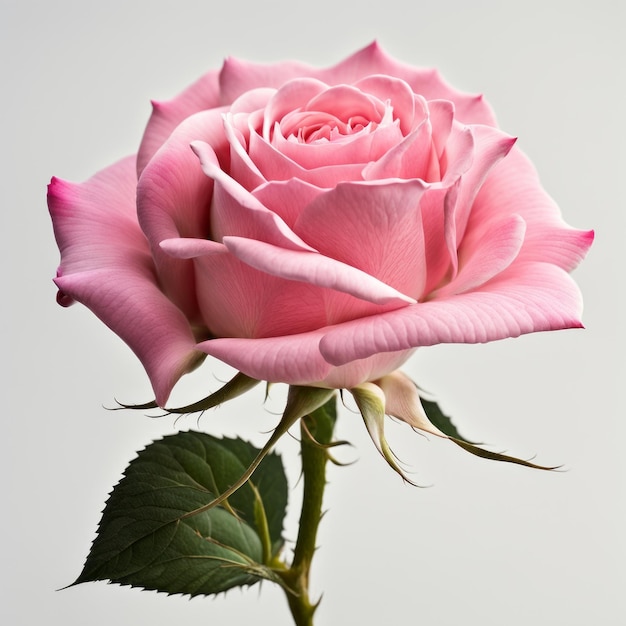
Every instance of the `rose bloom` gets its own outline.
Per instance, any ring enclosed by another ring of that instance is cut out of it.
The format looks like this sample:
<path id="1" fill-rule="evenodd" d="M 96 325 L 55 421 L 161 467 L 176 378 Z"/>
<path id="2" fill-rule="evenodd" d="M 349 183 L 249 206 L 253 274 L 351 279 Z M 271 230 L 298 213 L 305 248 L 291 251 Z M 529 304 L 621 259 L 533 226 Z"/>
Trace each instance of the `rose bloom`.
<path id="1" fill-rule="evenodd" d="M 532 332 L 581 326 L 581 295 L 568 273 L 583 259 L 594 233 L 573 229 L 563 222 L 558 208 L 540 185 L 537 174 L 512 137 L 499 130 L 490 107 L 481 96 L 465 94 L 449 86 L 435 70 L 406 66 L 372 44 L 332 68 L 320 69 L 294 62 L 261 65 L 230 58 L 170 101 L 155 103 L 137 155 L 116 163 L 79 185 L 54 178 L 49 186 L 49 206 L 62 259 L 56 281 L 61 305 L 79 301 L 88 307 L 134 350 L 150 377 L 158 403 L 163 407 L 176 381 L 210 354 L 257 380 L 333 388 L 349 388 L 381 378 L 398 368 L 417 347 L 450 342 L 485 342 Z"/>

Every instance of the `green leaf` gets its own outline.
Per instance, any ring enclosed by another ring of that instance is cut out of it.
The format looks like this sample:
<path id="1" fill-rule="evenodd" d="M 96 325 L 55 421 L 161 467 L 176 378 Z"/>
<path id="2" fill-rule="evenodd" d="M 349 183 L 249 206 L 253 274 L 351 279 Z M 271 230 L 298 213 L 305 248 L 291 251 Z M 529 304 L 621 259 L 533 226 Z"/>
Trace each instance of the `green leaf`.
<path id="1" fill-rule="evenodd" d="M 335 391 L 331 389 L 292 385 L 289 389 L 286 407 L 279 423 L 266 443 L 241 476 L 216 498 L 199 509 L 192 511 L 194 515 L 210 509 L 223 503 L 243 485 L 247 483 L 262 461 L 270 452 L 279 439 L 301 418 L 320 407 L 332 397 Z"/>
<path id="2" fill-rule="evenodd" d="M 427 400 L 422 396 L 420 396 L 420 401 L 428 419 L 433 425 L 446 435 L 454 439 L 470 444 L 476 443 L 469 441 L 461 436 L 459 432 L 453 423 L 450 417 L 444 414 L 436 402 Z"/>
<path id="3" fill-rule="evenodd" d="M 97 534 L 82 572 L 74 584 L 97 580 L 102 580 L 175 594 L 204 595 L 219 593 L 235 586 L 251 585 L 263 578 L 277 580 L 268 565 L 282 547 L 282 528 L 287 502 L 287 482 L 280 458 L 269 453 L 255 471 L 254 482 L 249 481 L 219 506 L 196 513 L 239 479 L 260 452 L 250 444 L 238 439 L 220 439 L 199 432 L 183 432 L 159 440 L 146 447 L 127 467 L 124 477 L 112 492 L 104 510 Z"/>

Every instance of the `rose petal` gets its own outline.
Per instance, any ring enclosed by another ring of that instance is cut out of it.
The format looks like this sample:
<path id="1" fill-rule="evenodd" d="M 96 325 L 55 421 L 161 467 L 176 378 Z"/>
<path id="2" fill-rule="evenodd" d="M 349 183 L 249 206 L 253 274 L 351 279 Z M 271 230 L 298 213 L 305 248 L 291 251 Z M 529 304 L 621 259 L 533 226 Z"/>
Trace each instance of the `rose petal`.
<path id="1" fill-rule="evenodd" d="M 462 175 L 458 196 L 454 211 L 456 238 L 457 242 L 461 241 L 465 233 L 466 227 L 477 195 L 481 187 L 496 164 L 505 158 L 515 143 L 516 139 L 496 129 L 481 125 L 470 126 L 474 139 L 474 152 L 471 168 Z M 494 211 L 502 212 L 503 198 L 507 198 L 511 195 L 510 191 L 493 205 Z"/>
<path id="2" fill-rule="evenodd" d="M 306 104 L 305 111 L 322 111 L 338 118 L 345 122 L 354 117 L 360 117 L 370 121 L 380 121 L 384 112 L 384 101 L 375 98 L 353 86 L 344 84 L 330 87 L 314 97 Z"/>
<path id="3" fill-rule="evenodd" d="M 211 254 L 222 254 L 227 252 L 227 248 L 223 244 L 209 240 L 193 238 L 173 238 L 164 240 L 160 242 L 160 248 L 170 256 L 180 259 L 191 259 Z"/>
<path id="4" fill-rule="evenodd" d="M 187 118 L 195 113 L 220 106 L 220 97 L 217 71 L 211 71 L 204 75 L 171 100 L 163 102 L 153 102 L 153 111 L 144 133 L 137 157 L 137 172 L 138 178 L 146 165 L 177 126 Z"/>
<path id="5" fill-rule="evenodd" d="M 314 76 L 315 68 L 299 62 L 290 61 L 273 64 L 260 64 L 229 57 L 224 63 L 219 75 L 219 85 L 221 97 L 221 104 L 230 104 L 238 97 L 247 91 L 263 87 L 278 88 L 289 80 L 306 76 Z"/>
<path id="6" fill-rule="evenodd" d="M 317 330 L 311 332 L 279 337 L 255 339 L 225 338 L 210 340 L 198 344 L 196 348 L 223 361 L 249 376 L 272 382 L 283 382 L 295 385 L 307 384 L 324 379 L 332 368 L 323 358 L 319 350 L 319 342 L 324 330 Z"/>
<path id="7" fill-rule="evenodd" d="M 354 83 L 365 76 L 376 74 L 393 76 L 408 83 L 413 92 L 421 95 L 428 100 L 437 99 L 449 100 L 455 103 L 455 118 L 464 123 L 478 123 L 496 126 L 495 117 L 489 105 L 483 100 L 482 96 L 464 93 L 452 87 L 444 80 L 436 69 L 415 67 L 399 62 L 386 53 L 376 41 L 333 67 L 316 71 L 307 71 L 306 75 L 313 76 L 329 84 Z"/>
<path id="8" fill-rule="evenodd" d="M 283 181 L 269 181 L 254 190 L 253 195 L 266 207 L 284 220 L 287 225 L 293 230 L 296 221 L 306 206 L 326 191 L 320 188 L 295 178 Z"/>
<path id="9" fill-rule="evenodd" d="M 230 166 L 228 170 L 229 175 L 248 191 L 252 191 L 259 186 L 267 182 L 263 175 L 248 153 L 248 147 L 251 130 L 248 126 L 251 120 L 249 115 L 240 115 L 244 120 L 237 120 L 235 116 L 228 114 L 224 116 L 224 128 L 230 147 Z M 245 120 L 247 127 L 243 130 L 239 128 L 239 124 Z"/>
<path id="10" fill-rule="evenodd" d="M 447 246 L 452 262 L 452 279 L 457 274 L 457 251 L 464 234 L 467 222 L 471 213 L 475 196 L 494 165 L 506 155 L 513 145 L 515 139 L 491 127 L 476 125 L 468 127 L 461 127 L 455 123 L 444 155 L 448 161 L 442 184 L 453 184 L 453 193 L 447 193 L 444 209 L 444 227 Z M 498 211 L 498 205 L 493 206 Z"/>
<path id="11" fill-rule="evenodd" d="M 189 146 L 190 142 L 199 137 L 207 138 L 224 160 L 227 147 L 220 110 L 214 109 L 191 116 L 178 126 L 167 141 L 159 150 L 144 169 L 137 186 L 137 212 L 140 225 L 150 241 L 160 281 L 166 294 L 193 320 L 198 312 L 194 289 L 193 265 L 189 262 L 164 254 L 159 245 L 162 240 L 178 237 L 189 237 L 204 238 L 209 231 L 209 208 L 213 191 L 213 181 L 205 176 L 197 160 Z"/>
<path id="12" fill-rule="evenodd" d="M 343 183 L 312 201 L 304 210 L 294 226 L 294 231 L 322 254 L 359 269 L 401 292 L 415 299 L 421 298 L 426 276 L 423 235 L 420 207 L 420 200 L 427 187 L 419 180 L 388 180 L 375 182 Z"/>
<path id="13" fill-rule="evenodd" d="M 432 138 L 437 159 L 441 158 L 443 153 L 451 131 L 454 119 L 454 104 L 446 100 L 430 100 L 428 103 L 428 109 L 432 130 Z"/>
<path id="14" fill-rule="evenodd" d="M 327 326 L 324 295 L 321 290 L 303 283 L 291 282 L 262 272 L 242 262 L 226 250 L 222 253 L 207 253 L 194 259 L 197 294 L 201 311 L 206 325 L 215 337 L 240 337 L 255 338 L 288 335 Z"/>
<path id="15" fill-rule="evenodd" d="M 281 181 L 296 178 L 317 186 L 325 188 L 331 188 L 344 181 L 362 180 L 361 174 L 364 164 L 360 162 L 354 163 L 346 163 L 335 165 L 325 165 L 311 169 L 306 169 L 284 154 L 266 141 L 258 134 L 252 133 L 250 137 L 249 154 L 251 159 L 260 170 L 265 180 Z"/>
<path id="16" fill-rule="evenodd" d="M 349 265 L 314 252 L 288 250 L 259 241 L 238 237 L 225 237 L 223 241 L 230 252 L 245 263 L 268 274 L 289 280 L 298 281 L 347 293 L 355 297 L 374 303 L 384 305 L 404 306 L 415 302 L 415 300 L 403 294 L 369 274 Z"/>
<path id="17" fill-rule="evenodd" d="M 475 139 L 473 131 L 474 127 L 464 126 L 455 121 L 453 125 L 441 159 L 442 182 L 444 186 L 451 186 L 463 175 L 470 171 L 474 161 L 475 155 Z"/>
<path id="18" fill-rule="evenodd" d="M 241 114 L 245 117 L 251 113 L 266 108 L 269 102 L 271 102 L 277 91 L 276 89 L 268 87 L 259 87 L 261 88 L 252 89 L 244 93 L 240 96 L 228 107 L 229 113 L 234 116 Z"/>
<path id="19" fill-rule="evenodd" d="M 489 215 L 496 211 L 509 214 L 519 214 L 527 224 L 525 241 L 519 256 L 520 260 L 529 261 L 543 261 L 552 263 L 568 271 L 573 270 L 584 257 L 594 238 L 594 231 L 585 231 L 572 228 L 563 221 L 559 207 L 541 186 L 535 168 L 527 157 L 515 146 L 497 166 L 482 186 L 474 202 L 467 229 L 469 230 L 489 219 Z M 506 204 L 502 204 L 502 198 L 507 198 Z"/>
<path id="20" fill-rule="evenodd" d="M 215 180 L 214 198 L 211 213 L 211 231 L 214 239 L 219 240 L 228 235 L 242 236 L 260 240 L 294 250 L 314 250 L 292 232 L 282 219 L 262 205 L 259 200 L 222 170 L 210 146 L 202 141 L 192 143 L 193 149 L 200 161 L 202 169 L 208 178 Z"/>
<path id="21" fill-rule="evenodd" d="M 412 350 L 395 353 L 379 354 L 366 359 L 358 360 L 340 367 L 331 367 L 323 358 L 319 350 L 319 341 L 326 329 L 320 329 L 315 331 L 287 336 L 258 339 L 224 338 L 211 340 L 198 344 L 198 349 L 221 360 L 249 376 L 273 382 L 281 382 L 293 385 L 308 385 L 333 388 L 352 388 L 368 380 L 378 378 L 396 369 L 410 357 Z"/>
<path id="22" fill-rule="evenodd" d="M 428 299 L 438 299 L 471 290 L 479 287 L 504 270 L 512 263 L 517 256 L 523 243 L 526 230 L 526 224 L 520 216 L 514 216 L 497 217 L 473 232 L 471 237 L 466 237 L 463 242 L 459 259 L 459 271 L 455 278 L 441 288 L 429 294 Z"/>
<path id="23" fill-rule="evenodd" d="M 341 366 L 332 368 L 327 376 L 319 383 L 333 388 L 344 389 L 350 389 L 364 382 L 378 379 L 386 374 L 395 370 L 406 362 L 415 350 L 405 350 L 405 351 L 381 353 L 366 358 L 353 361 Z"/>
<path id="24" fill-rule="evenodd" d="M 159 289 L 148 244 L 135 219 L 135 158 L 128 158 L 99 173 L 83 184 L 73 184 L 54 178 L 50 184 L 48 200 L 56 236 L 61 252 L 61 267 L 56 283 L 63 293 L 87 306 L 131 347 L 143 364 L 151 380 L 159 406 L 164 405 L 176 381 L 200 362 L 201 356 L 194 348 L 195 340 L 188 322 L 184 315 Z"/>
<path id="25" fill-rule="evenodd" d="M 417 178 L 427 182 L 439 181 L 439 166 L 433 149 L 432 138 L 432 130 L 429 120 L 425 120 L 419 127 L 402 140 L 398 142 L 379 159 L 366 166 L 363 171 L 363 178 L 370 181 L 388 178 L 412 179 Z"/>
<path id="26" fill-rule="evenodd" d="M 63 275 L 99 269 L 103 266 L 124 267 L 133 261 L 143 267 L 151 267 L 149 244 L 137 223 L 134 200 L 136 179 L 131 156 L 97 173 L 85 183 L 77 184 L 56 178 L 52 179 L 48 189 L 48 203 L 56 238 L 61 254 L 61 271 Z M 111 240 L 120 244 L 112 247 Z"/>
<path id="27" fill-rule="evenodd" d="M 390 76 L 380 75 L 374 75 L 365 77 L 354 84 L 355 87 L 367 93 L 375 96 L 383 103 L 389 101 L 393 110 L 394 116 L 399 122 L 402 133 L 406 135 L 415 127 L 416 104 L 413 92 L 409 86 L 405 81 Z M 418 124 L 422 122 L 418 118 Z"/>
<path id="28" fill-rule="evenodd" d="M 325 358 L 333 364 L 338 365 L 384 351 L 393 351 L 442 343 L 480 343 L 533 332 L 581 327 L 582 299 L 578 288 L 569 275 L 556 266 L 543 263 L 515 263 L 507 270 L 478 290 L 442 299 L 421 303 L 374 317 L 355 320 L 334 328 L 322 339 L 320 347 Z"/>
<path id="29" fill-rule="evenodd" d="M 447 188 L 439 186 L 433 186 L 426 190 L 421 199 L 420 205 L 424 235 L 425 261 L 427 275 L 424 293 L 428 294 L 440 284 L 444 278 L 454 275 L 452 269 L 456 270 L 457 253 L 455 248 L 450 252 L 445 236 L 445 228 L 446 218 L 454 205 L 454 200 L 456 196 L 457 187 Z"/>
<path id="30" fill-rule="evenodd" d="M 367 128 L 353 135 L 345 137 L 346 141 L 318 141 L 310 143 L 298 142 L 286 139 L 280 133 L 275 133 L 273 145 L 281 154 L 295 162 L 300 166 L 310 171 L 315 169 L 322 163 L 326 166 L 335 166 L 364 164 L 378 159 L 402 140 L 402 136 L 397 124 L 388 124 L 372 130 Z"/>
<path id="31" fill-rule="evenodd" d="M 459 191 L 463 175 L 470 171 L 474 158 L 475 141 L 472 127 L 465 127 L 454 121 L 440 164 L 442 179 L 440 184 L 433 184 L 424 196 L 422 204 L 422 210 L 425 238 L 430 243 L 426 250 L 426 263 L 430 274 L 426 283 L 429 286 L 439 284 L 432 279 L 443 269 L 451 271 L 451 277 L 455 277 L 458 267 L 458 238 L 455 214 L 457 210 Z"/>
<path id="32" fill-rule="evenodd" d="M 142 363 L 151 381 L 158 406 L 165 406 L 174 385 L 183 375 L 198 366 L 204 357 L 195 350 L 195 339 L 186 318 L 177 307 L 162 294 L 151 272 L 137 268 L 130 270 L 104 268 L 60 277 L 54 280 L 61 291 L 87 307 L 131 348 Z"/>
<path id="33" fill-rule="evenodd" d="M 268 102 L 264 112 L 264 119 L 262 132 L 262 136 L 268 141 L 270 141 L 272 131 L 276 122 L 280 122 L 284 116 L 303 107 L 315 96 L 328 88 L 326 84 L 318 80 L 311 78 L 301 78 L 290 81 L 277 90 Z"/>

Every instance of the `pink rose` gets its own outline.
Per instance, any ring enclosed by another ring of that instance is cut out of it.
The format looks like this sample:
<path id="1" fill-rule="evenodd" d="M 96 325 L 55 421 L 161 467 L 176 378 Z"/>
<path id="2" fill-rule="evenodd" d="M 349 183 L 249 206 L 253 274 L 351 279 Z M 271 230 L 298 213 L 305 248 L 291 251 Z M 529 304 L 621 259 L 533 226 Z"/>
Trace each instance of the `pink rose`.
<path id="1" fill-rule="evenodd" d="M 131 346 L 146 368 L 160 405 L 164 405 L 176 381 L 209 353 L 255 379 L 345 389 L 380 378 L 399 367 L 416 347 L 446 342 L 484 342 L 531 332 L 581 326 L 581 295 L 568 274 L 584 256 L 594 235 L 565 225 L 557 207 L 541 187 L 533 167 L 509 136 L 498 129 L 490 108 L 482 98 L 453 90 L 435 71 L 399 64 L 374 43 L 332 68 L 319 69 L 292 62 L 264 66 L 229 58 L 220 71 L 211 71 L 170 102 L 156 103 L 137 156 L 118 162 L 79 185 L 53 178 L 49 190 L 49 206 L 61 255 L 57 283 L 61 305 L 81 301 Z"/>

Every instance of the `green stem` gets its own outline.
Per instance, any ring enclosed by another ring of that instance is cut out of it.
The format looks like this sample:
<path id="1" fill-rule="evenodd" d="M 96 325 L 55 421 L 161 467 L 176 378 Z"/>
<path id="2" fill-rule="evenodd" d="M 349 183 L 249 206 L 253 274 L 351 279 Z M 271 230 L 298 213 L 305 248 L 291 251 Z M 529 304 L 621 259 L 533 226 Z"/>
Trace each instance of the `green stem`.
<path id="1" fill-rule="evenodd" d="M 301 419 L 301 445 L 303 488 L 303 500 L 298 535 L 291 567 L 279 573 L 291 591 L 287 591 L 287 599 L 296 626 L 313 626 L 313 618 L 318 602 L 312 603 L 309 594 L 309 584 L 311 563 L 316 549 L 316 537 L 322 514 L 322 503 L 326 480 L 325 472 L 328 453 L 326 445 L 331 443 L 336 414 L 336 399 L 334 395 L 326 404 Z"/>

